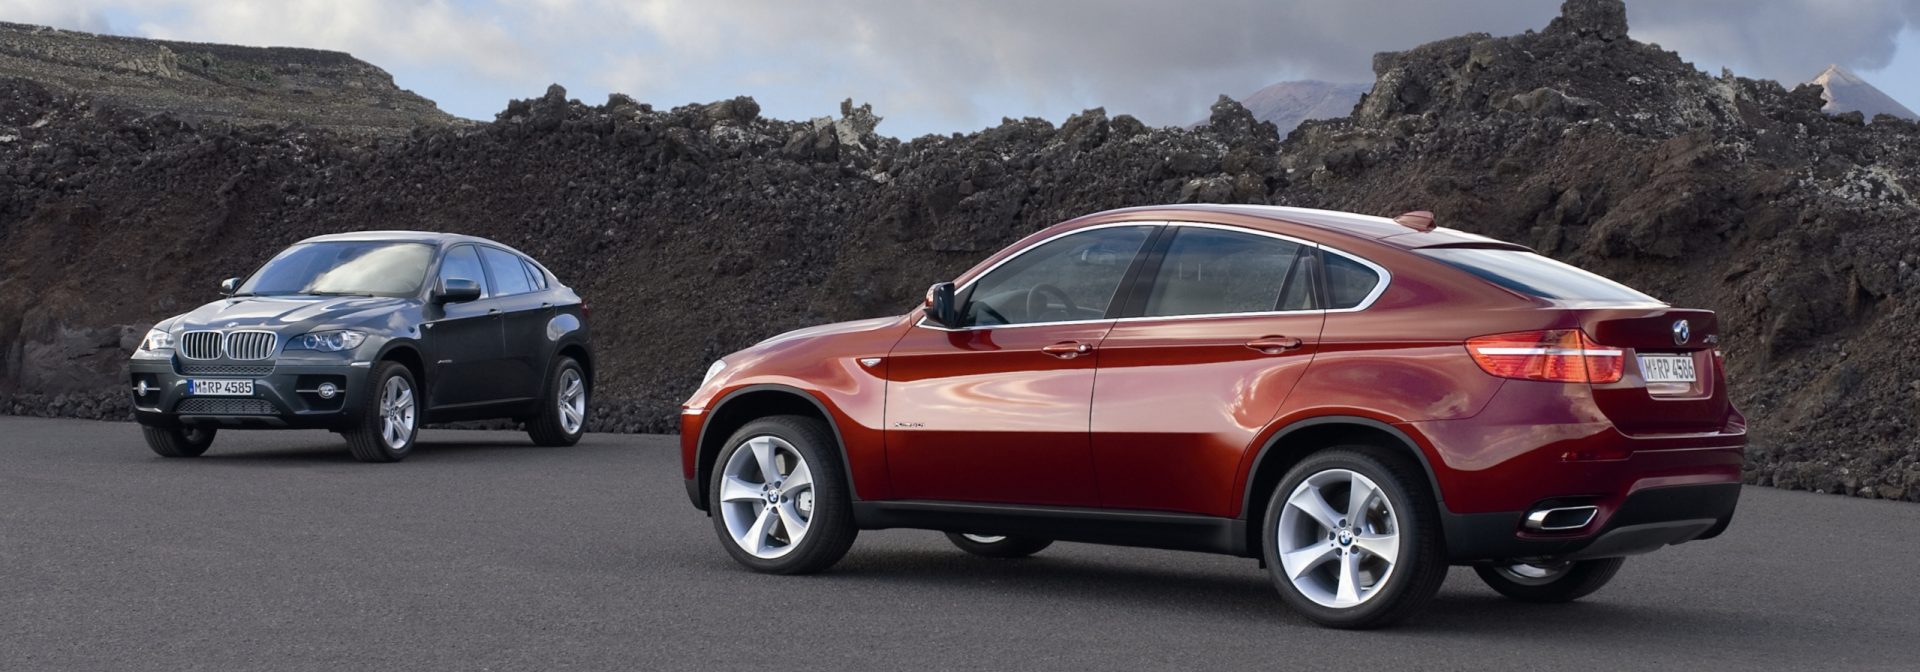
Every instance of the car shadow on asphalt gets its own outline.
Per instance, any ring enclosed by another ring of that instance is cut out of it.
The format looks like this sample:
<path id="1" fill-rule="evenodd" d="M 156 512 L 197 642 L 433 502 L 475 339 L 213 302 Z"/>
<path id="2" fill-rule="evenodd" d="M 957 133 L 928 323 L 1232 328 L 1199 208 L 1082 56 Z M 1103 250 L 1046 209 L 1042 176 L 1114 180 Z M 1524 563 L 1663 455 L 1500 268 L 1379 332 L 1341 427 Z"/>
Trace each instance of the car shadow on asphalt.
<path id="1" fill-rule="evenodd" d="M 905 590 L 946 589 L 975 593 L 984 589 L 1005 598 L 1097 602 L 1109 607 L 1138 608 L 1305 627 L 1320 627 L 1286 608 L 1265 572 L 1249 561 L 1244 574 L 1118 564 L 1109 560 L 1039 556 L 1015 561 L 979 558 L 959 553 L 857 549 L 830 572 L 819 577 L 850 589 L 856 584 Z M 1387 632 L 1411 636 L 1457 634 L 1534 641 L 1566 636 L 1569 631 L 1604 640 L 1607 636 L 1660 637 L 1679 633 L 1710 639 L 1723 632 L 1730 637 L 1757 628 L 1777 628 L 1780 623 L 1729 612 L 1636 603 L 1631 596 L 1611 598 L 1604 593 L 1570 604 L 1530 604 L 1510 600 L 1485 589 L 1469 571 L 1455 568 L 1441 594 L 1420 614 Z"/>
<path id="2" fill-rule="evenodd" d="M 218 440 L 210 451 L 198 459 L 226 464 L 349 463 L 355 462 L 344 440 L 296 446 L 268 446 L 222 445 Z M 420 440 L 404 462 L 445 462 L 450 461 L 479 462 L 518 458 L 522 455 L 551 455 L 558 449 L 536 446 L 522 438 L 506 438 L 496 440 Z M 235 439 L 232 444 L 241 444 L 245 439 Z"/>

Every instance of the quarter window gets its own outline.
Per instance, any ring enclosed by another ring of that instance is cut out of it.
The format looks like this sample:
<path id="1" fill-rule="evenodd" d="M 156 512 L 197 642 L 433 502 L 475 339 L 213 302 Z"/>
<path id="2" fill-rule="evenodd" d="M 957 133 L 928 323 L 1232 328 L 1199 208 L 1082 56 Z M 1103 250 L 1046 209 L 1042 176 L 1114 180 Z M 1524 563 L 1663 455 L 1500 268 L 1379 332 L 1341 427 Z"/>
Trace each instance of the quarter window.
<path id="1" fill-rule="evenodd" d="M 441 280 L 454 279 L 470 280 L 480 285 L 482 298 L 492 295 L 486 276 L 482 269 L 480 260 L 473 245 L 460 245 L 449 250 L 442 262 L 439 276 Z"/>
<path id="2" fill-rule="evenodd" d="M 526 273 L 525 266 L 517 255 L 493 247 L 483 247 L 481 254 L 496 286 L 496 295 L 503 296 L 526 293 L 532 291 L 532 284 Z"/>
<path id="3" fill-rule="evenodd" d="M 988 326 L 1095 320 L 1104 318 L 1128 268 L 1134 261 L 1154 226 L 1130 226 L 1100 229 L 1072 234 L 1033 247 L 985 274 L 971 286 L 962 322 L 967 326 Z"/>
<path id="4" fill-rule="evenodd" d="M 1369 297 L 1382 279 L 1376 271 L 1355 260 L 1339 254 L 1328 253 L 1323 255 L 1327 284 L 1328 308 L 1335 310 L 1356 308 Z"/>
<path id="5" fill-rule="evenodd" d="M 549 285 L 545 273 L 536 265 L 531 262 L 523 259 L 523 263 L 534 288 L 538 290 L 543 290 L 548 289 Z"/>
<path id="6" fill-rule="evenodd" d="M 1305 303 L 1306 292 L 1292 289 L 1290 283 L 1306 284 L 1295 271 L 1304 246 L 1269 236 L 1196 227 L 1179 227 L 1159 267 L 1146 304 L 1144 317 L 1159 317 L 1268 312 L 1297 308 L 1282 306 L 1282 296 L 1293 296 L 1296 303 Z"/>

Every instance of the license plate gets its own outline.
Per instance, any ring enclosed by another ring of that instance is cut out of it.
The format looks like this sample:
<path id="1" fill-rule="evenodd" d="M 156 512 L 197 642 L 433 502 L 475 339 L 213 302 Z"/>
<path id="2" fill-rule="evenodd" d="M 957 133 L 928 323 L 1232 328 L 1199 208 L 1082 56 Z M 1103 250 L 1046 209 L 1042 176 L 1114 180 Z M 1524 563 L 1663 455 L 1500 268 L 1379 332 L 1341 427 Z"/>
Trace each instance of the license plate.
<path id="1" fill-rule="evenodd" d="M 252 396 L 254 392 L 254 380 L 215 379 L 188 379 L 187 394 L 191 396 Z"/>
<path id="2" fill-rule="evenodd" d="M 1695 382 L 1696 378 L 1694 357 L 1688 355 L 1639 355 L 1640 369 L 1646 382 L 1653 383 L 1671 382 L 1690 383 Z"/>

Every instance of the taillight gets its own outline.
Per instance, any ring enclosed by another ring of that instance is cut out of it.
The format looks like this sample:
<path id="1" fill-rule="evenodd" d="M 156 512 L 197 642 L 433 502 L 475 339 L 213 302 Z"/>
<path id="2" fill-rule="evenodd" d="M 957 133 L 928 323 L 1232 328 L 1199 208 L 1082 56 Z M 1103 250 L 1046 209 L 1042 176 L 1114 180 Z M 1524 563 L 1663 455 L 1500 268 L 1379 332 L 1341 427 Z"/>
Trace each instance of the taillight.
<path id="1" fill-rule="evenodd" d="M 1597 345 L 1580 330 L 1549 330 L 1502 334 L 1479 337 L 1467 340 L 1467 349 L 1479 366 L 1491 375 L 1508 378 L 1545 381 L 1611 383 L 1621 380 L 1624 368 L 1624 350 Z"/>

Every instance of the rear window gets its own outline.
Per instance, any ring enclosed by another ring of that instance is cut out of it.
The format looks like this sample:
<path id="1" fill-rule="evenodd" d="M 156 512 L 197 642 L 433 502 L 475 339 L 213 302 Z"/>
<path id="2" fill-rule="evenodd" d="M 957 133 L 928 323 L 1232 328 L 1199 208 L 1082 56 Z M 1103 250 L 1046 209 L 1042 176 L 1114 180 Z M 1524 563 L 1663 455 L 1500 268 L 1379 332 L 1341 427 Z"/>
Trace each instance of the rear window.
<path id="1" fill-rule="evenodd" d="M 1661 303 L 1659 300 L 1592 272 L 1531 252 L 1503 249 L 1438 248 L 1417 250 L 1420 254 L 1443 262 L 1510 290 L 1543 299 L 1627 303 Z"/>

